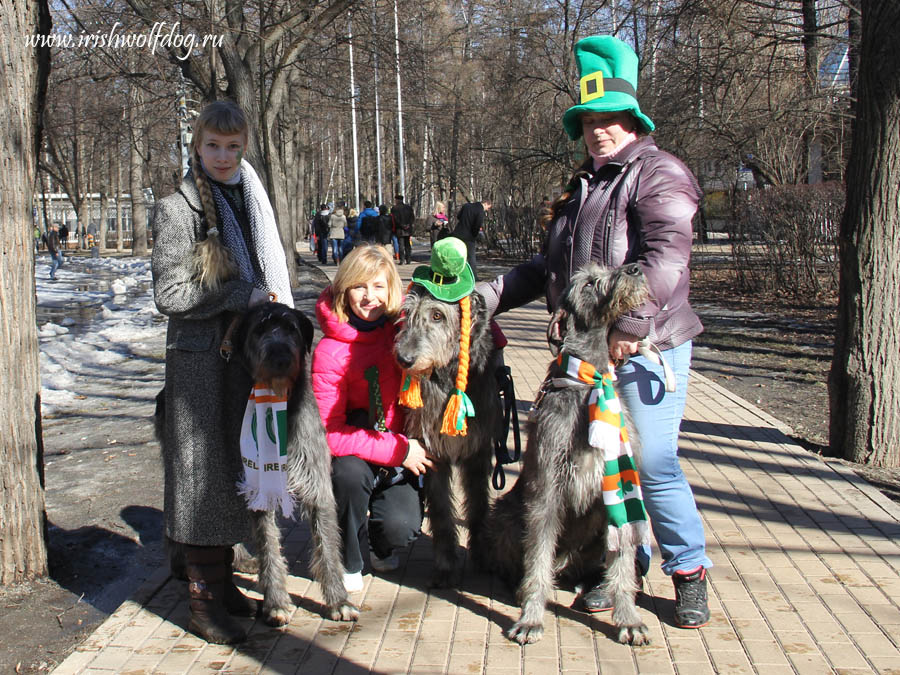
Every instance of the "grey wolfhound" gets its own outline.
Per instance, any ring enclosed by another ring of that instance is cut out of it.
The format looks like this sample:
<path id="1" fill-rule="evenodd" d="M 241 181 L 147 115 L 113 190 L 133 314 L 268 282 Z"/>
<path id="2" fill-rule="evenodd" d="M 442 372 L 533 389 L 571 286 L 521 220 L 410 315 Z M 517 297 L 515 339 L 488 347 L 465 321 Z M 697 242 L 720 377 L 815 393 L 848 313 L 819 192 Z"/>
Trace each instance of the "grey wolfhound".
<path id="1" fill-rule="evenodd" d="M 240 318 L 234 329 L 232 339 L 236 356 L 251 375 L 254 382 L 267 384 L 270 389 L 288 397 L 287 408 L 288 436 L 287 445 L 288 489 L 301 507 L 311 526 L 313 548 L 310 568 L 313 576 L 320 583 L 329 619 L 349 621 L 359 617 L 359 609 L 349 602 L 343 580 L 344 569 L 341 560 L 339 527 L 331 481 L 330 454 L 318 408 L 312 392 L 307 356 L 311 347 L 314 331 L 311 321 L 300 311 L 279 303 L 272 302 L 255 306 Z M 263 595 L 263 618 L 268 625 L 278 626 L 287 624 L 294 607 L 287 589 L 288 568 L 280 545 L 280 532 L 274 511 L 251 511 L 258 562 L 258 589 Z M 178 558 L 183 555 L 177 542 L 169 542 L 173 571 L 179 566 Z"/>
<path id="2" fill-rule="evenodd" d="M 648 631 L 635 606 L 637 587 L 635 564 L 638 531 L 646 532 L 646 520 L 638 527 L 621 528 L 615 552 L 607 552 L 607 511 L 603 500 L 605 467 L 604 451 L 589 444 L 589 400 L 593 387 L 567 377 L 560 370 L 561 359 L 552 363 L 536 400 L 522 471 L 514 487 L 494 503 L 482 533 L 482 547 L 490 553 L 489 567 L 513 584 L 521 580 L 517 595 L 522 609 L 520 617 L 507 632 L 508 637 L 522 644 L 537 642 L 543 634 L 543 613 L 556 576 L 566 573 L 580 578 L 606 566 L 604 589 L 614 601 L 613 622 L 619 629 L 618 640 L 623 643 L 648 644 Z M 615 319 L 647 298 L 646 280 L 636 263 L 611 270 L 591 262 L 574 275 L 548 328 L 548 339 L 560 352 L 560 356 L 572 355 L 605 371 L 609 362 L 608 333 Z"/>
<path id="3" fill-rule="evenodd" d="M 436 466 L 425 475 L 426 503 L 434 545 L 433 586 L 447 586 L 455 583 L 457 536 L 454 507 L 451 489 L 452 467 L 457 466 L 461 474 L 464 497 L 465 521 L 469 531 L 469 544 L 479 540 L 479 532 L 489 505 L 489 485 L 494 438 L 498 435 L 502 412 L 495 376 L 499 356 L 492 337 L 484 299 L 476 291 L 469 296 L 471 323 L 465 391 L 472 402 L 474 416 L 468 418 L 466 435 L 449 435 L 441 432 L 443 414 L 450 398 L 458 386 L 460 350 L 461 305 L 437 300 L 421 286 L 413 285 L 404 302 L 405 321 L 397 336 L 394 349 L 396 360 L 410 373 L 419 376 L 422 406 L 408 410 L 405 429 L 408 435 L 422 441 Z M 479 552 L 470 545 L 478 564 L 484 564 L 478 558 Z"/>

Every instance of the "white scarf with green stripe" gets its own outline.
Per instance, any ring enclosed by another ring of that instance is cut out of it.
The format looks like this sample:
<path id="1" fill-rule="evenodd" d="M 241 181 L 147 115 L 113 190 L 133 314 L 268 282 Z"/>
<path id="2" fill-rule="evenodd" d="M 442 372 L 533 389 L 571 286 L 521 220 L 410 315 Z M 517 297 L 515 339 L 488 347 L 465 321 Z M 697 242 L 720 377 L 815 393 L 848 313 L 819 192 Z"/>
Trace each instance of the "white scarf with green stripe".
<path id="1" fill-rule="evenodd" d="M 287 488 L 287 400 L 278 396 L 271 390 L 257 384 L 251 392 L 243 420 L 240 439 L 240 446 L 244 471 L 244 478 L 238 485 L 238 492 L 246 498 L 249 509 L 259 511 L 280 509 L 285 518 L 291 517 L 294 507 L 293 497 Z"/>
<path id="2" fill-rule="evenodd" d="M 602 373 L 589 363 L 565 353 L 560 353 L 556 361 L 559 370 L 568 377 L 593 386 L 588 400 L 589 412 L 588 442 L 591 446 L 602 450 L 604 459 L 602 495 L 607 512 L 608 525 L 607 548 L 611 551 L 617 551 L 621 543 L 630 539 L 640 544 L 650 544 L 649 522 L 643 502 L 638 473 L 635 464 L 619 399 L 613 385 L 615 378 L 614 366 L 610 363 L 607 371 Z"/>

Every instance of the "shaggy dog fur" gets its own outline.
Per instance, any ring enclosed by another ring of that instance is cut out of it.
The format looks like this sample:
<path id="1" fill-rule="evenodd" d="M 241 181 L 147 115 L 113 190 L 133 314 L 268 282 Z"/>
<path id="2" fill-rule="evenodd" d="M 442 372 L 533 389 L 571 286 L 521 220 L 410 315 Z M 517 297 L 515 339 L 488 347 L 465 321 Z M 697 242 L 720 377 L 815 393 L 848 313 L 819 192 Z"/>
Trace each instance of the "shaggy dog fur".
<path id="1" fill-rule="evenodd" d="M 447 586 L 455 583 L 457 538 L 454 507 L 451 490 L 452 467 L 457 466 L 461 474 L 466 522 L 470 543 L 478 541 L 480 528 L 489 505 L 489 483 L 494 440 L 498 433 L 502 413 L 494 374 L 500 362 L 491 334 L 484 298 L 475 291 L 471 296 L 471 334 L 468 377 L 466 391 L 474 406 L 475 416 L 467 418 L 467 434 L 457 436 L 441 435 L 440 430 L 445 407 L 454 390 L 458 364 L 461 310 L 457 303 L 446 303 L 436 299 L 420 286 L 413 286 L 404 301 L 405 321 L 398 334 L 394 350 L 398 363 L 412 373 L 419 375 L 423 407 L 409 410 L 406 417 L 406 434 L 422 441 L 436 466 L 425 474 L 426 501 L 434 545 L 435 558 L 432 583 L 436 586 Z M 482 564 L 478 550 L 473 550 L 477 563 Z"/>
<path id="2" fill-rule="evenodd" d="M 634 603 L 638 588 L 635 570 L 636 541 L 621 541 L 618 551 L 606 554 L 606 510 L 602 501 L 603 452 L 588 444 L 588 403 L 591 386 L 552 386 L 557 366 L 553 362 L 536 401 L 522 471 L 514 487 L 495 502 L 487 518 L 480 547 L 490 552 L 489 567 L 513 584 L 521 580 L 517 595 L 522 609 L 520 617 L 506 635 L 521 644 L 537 642 L 543 634 L 543 617 L 546 601 L 560 572 L 579 579 L 594 574 L 606 564 L 605 589 L 614 601 L 613 621 L 619 628 L 619 642 L 645 645 L 650 639 Z M 602 370 L 609 361 L 608 332 L 614 321 L 623 313 L 640 304 L 647 296 L 646 281 L 637 264 L 609 270 L 591 262 L 574 275 L 547 330 L 550 343 Z"/>
<path id="3" fill-rule="evenodd" d="M 313 576 L 320 583 L 329 619 L 349 621 L 359 617 L 359 609 L 348 601 L 343 581 L 340 535 L 331 481 L 330 454 L 318 408 L 312 392 L 307 356 L 315 333 L 311 321 L 301 312 L 279 303 L 264 303 L 249 310 L 242 318 L 233 335 L 236 356 L 249 371 L 255 382 L 266 383 L 279 394 L 288 395 L 288 487 L 311 525 L 313 548 L 310 568 Z M 280 546 L 280 531 L 273 511 L 249 511 L 254 527 L 258 566 L 258 588 L 264 597 L 262 610 L 264 619 L 270 626 L 286 625 L 294 608 L 287 588 L 287 565 Z M 178 543 L 169 542 L 173 570 L 177 569 L 180 553 Z M 244 562 L 243 547 L 237 546 L 236 563 Z"/>

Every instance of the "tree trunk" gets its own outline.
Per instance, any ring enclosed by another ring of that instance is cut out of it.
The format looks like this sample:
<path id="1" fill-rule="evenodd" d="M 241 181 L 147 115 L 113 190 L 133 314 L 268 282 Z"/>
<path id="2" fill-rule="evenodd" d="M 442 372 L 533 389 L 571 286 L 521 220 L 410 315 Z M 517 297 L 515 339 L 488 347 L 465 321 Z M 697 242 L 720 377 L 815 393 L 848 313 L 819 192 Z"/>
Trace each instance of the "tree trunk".
<path id="1" fill-rule="evenodd" d="M 113 148 L 114 173 L 113 177 L 115 194 L 115 204 L 116 250 L 120 252 L 124 251 L 124 241 L 122 211 L 122 196 L 121 173 L 119 148 L 117 143 Z"/>
<path id="2" fill-rule="evenodd" d="M 28 47 L 23 37 L 50 31 L 50 20 L 46 1 L 4 0 L 0 21 L 0 32 L 9 38 L 0 65 L 0 91 L 5 98 L 1 114 L 0 154 L 4 159 L 4 169 L 0 174 L 0 229 L 4 234 L 0 241 L 0 307 L 0 369 L 4 374 L 4 386 L 0 387 L 0 560 L 0 586 L 47 574 L 46 523 L 43 487 L 43 447 L 41 442 L 39 354 L 35 320 L 34 257 L 32 253 L 32 202 L 37 153 L 40 142 L 40 112 L 44 102 L 46 77 L 49 71 L 49 51 Z"/>
<path id="3" fill-rule="evenodd" d="M 802 43 L 804 48 L 804 63 L 806 96 L 807 100 L 813 100 L 817 93 L 819 86 L 819 28 L 817 20 L 816 0 L 801 0 L 801 9 L 803 29 Z M 801 175 L 806 175 L 806 182 L 812 184 L 822 182 L 821 152 L 821 141 L 815 138 L 815 130 L 805 126 L 802 135 L 802 162 Z"/>
<path id="4" fill-rule="evenodd" d="M 144 140 L 145 136 L 140 129 L 136 127 L 138 116 L 135 110 L 135 105 L 131 105 L 129 112 L 131 131 L 132 135 L 129 155 L 130 159 L 129 170 L 130 189 L 132 210 L 132 255 L 141 256 L 148 254 L 147 233 L 147 211 L 143 191 L 143 160 Z"/>
<path id="5" fill-rule="evenodd" d="M 852 461 L 886 467 L 900 466 L 900 334 L 895 327 L 900 310 L 900 239 L 900 206 L 897 201 L 897 185 L 900 178 L 900 140 L 896 134 L 900 124 L 900 46 L 892 33 L 900 21 L 900 5 L 893 0 L 863 0 L 857 108 L 847 175 L 847 199 L 840 235 L 840 296 L 834 356 L 829 379 L 831 452 Z"/>
<path id="6" fill-rule="evenodd" d="M 858 94 L 857 86 L 859 62 L 859 45 L 861 33 L 861 0 L 848 0 L 848 19 L 847 26 L 848 48 L 848 74 L 850 85 L 850 113 L 855 116 L 856 110 L 856 102 Z"/>

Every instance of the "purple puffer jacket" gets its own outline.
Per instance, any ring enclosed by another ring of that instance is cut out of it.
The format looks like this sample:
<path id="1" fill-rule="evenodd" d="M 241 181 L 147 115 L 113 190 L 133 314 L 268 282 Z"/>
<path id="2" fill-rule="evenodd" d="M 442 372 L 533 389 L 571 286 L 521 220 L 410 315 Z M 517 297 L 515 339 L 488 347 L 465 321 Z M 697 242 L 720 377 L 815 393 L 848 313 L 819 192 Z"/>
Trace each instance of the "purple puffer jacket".
<path id="1" fill-rule="evenodd" d="M 648 338 L 662 350 L 677 346 L 703 332 L 702 324 L 688 302 L 692 223 L 702 193 L 689 169 L 674 156 L 658 149 L 653 139 L 647 135 L 633 142 L 595 173 L 590 159 L 573 177 L 574 189 L 568 202 L 562 205 L 550 226 L 544 252 L 493 281 L 478 286 L 488 305 L 498 313 L 527 303 L 545 293 L 549 310 L 554 311 L 573 273 L 591 259 L 608 267 L 637 262 L 646 276 L 652 298 L 617 321 L 616 328 L 640 338 Z"/>

